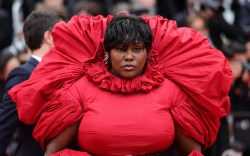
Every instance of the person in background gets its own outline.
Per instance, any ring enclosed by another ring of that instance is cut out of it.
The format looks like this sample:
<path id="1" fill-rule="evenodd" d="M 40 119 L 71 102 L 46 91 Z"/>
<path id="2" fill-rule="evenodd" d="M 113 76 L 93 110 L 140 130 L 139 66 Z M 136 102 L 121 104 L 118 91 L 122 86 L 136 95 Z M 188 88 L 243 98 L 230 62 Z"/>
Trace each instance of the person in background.
<path id="1" fill-rule="evenodd" d="M 191 28 L 178 28 L 176 22 L 157 16 L 153 17 L 128 15 L 124 13 L 114 16 L 89 16 L 83 15 L 75 16 L 67 23 L 61 23 L 56 26 L 53 31 L 55 46 L 44 58 L 41 63 L 35 70 L 30 79 L 16 86 L 9 91 L 10 97 L 16 102 L 20 120 L 28 124 L 36 124 L 33 135 L 48 155 L 74 156 L 97 155 L 163 155 L 171 151 L 172 147 L 181 154 L 192 156 L 200 156 L 203 151 L 214 143 L 220 126 L 220 118 L 224 116 L 229 112 L 230 104 L 228 94 L 232 80 L 231 69 L 227 60 L 220 51 L 211 47 L 204 36 Z M 66 149 L 74 142 L 78 142 L 79 150 Z"/>
<path id="2" fill-rule="evenodd" d="M 68 16 L 67 4 L 68 1 L 66 0 L 52 0 L 54 1 L 48 0 L 41 0 L 35 4 L 34 10 L 41 11 L 46 11 L 47 9 L 52 10 L 53 10 L 60 13 L 61 14 L 65 17 L 67 18 Z"/>
<path id="3" fill-rule="evenodd" d="M 8 74 L 10 73 L 13 68 L 14 70 L 14 68 L 19 66 L 21 64 L 20 61 L 17 56 L 12 53 L 9 48 L 10 47 L 7 47 L 1 51 L 0 54 L 0 77 L 1 79 L 6 81 L 7 79 Z"/>
<path id="4" fill-rule="evenodd" d="M 234 79 L 230 93 L 231 105 L 231 111 L 250 111 L 249 98 L 250 100 L 249 95 L 248 78 L 250 68 L 247 61 L 247 50 L 243 43 L 241 44 L 237 42 L 232 42 L 230 45 L 226 46 L 225 50 L 229 53 L 233 54 L 232 55 L 229 59 L 228 57 L 230 63 Z"/>
<path id="5" fill-rule="evenodd" d="M 7 78 L 7 77 L 11 70 L 20 65 L 21 63 L 18 58 L 18 57 L 13 54 L 9 48 L 9 47 L 6 48 L 0 51 L 0 81 L 1 85 L 0 89 L 1 87 L 0 94 L 0 106 L 2 102 L 2 98 L 4 93 L 4 88 Z"/>
<path id="6" fill-rule="evenodd" d="M 187 25 L 186 21 L 186 17 L 188 16 L 192 16 L 196 15 L 200 7 L 200 4 L 205 0 L 169 0 L 167 1 L 157 0 L 157 9 L 158 13 L 166 18 L 171 19 L 176 21 L 179 27 L 183 27 Z"/>
<path id="7" fill-rule="evenodd" d="M 227 42 L 235 42 L 235 41 L 243 43 L 245 42 L 245 36 L 244 36 L 242 31 L 235 26 L 228 23 L 225 19 L 222 14 L 224 10 L 224 8 L 219 0 L 205 0 L 201 5 L 201 9 L 196 13 L 206 19 L 207 24 L 209 29 L 209 35 L 214 46 L 218 49 L 222 51 L 223 51 L 223 47 L 229 43 Z"/>
<path id="8" fill-rule="evenodd" d="M 126 0 L 122 0 L 115 2 L 113 5 L 113 7 L 111 13 L 113 15 L 115 15 L 121 12 L 130 12 L 131 8 L 131 4 L 130 1 Z"/>
<path id="9" fill-rule="evenodd" d="M 1 20 L 0 29 L 0 50 L 1 50 L 7 47 L 11 44 L 12 38 L 12 34 L 13 32 L 12 27 L 12 23 L 11 16 L 5 9 L 1 7 L 1 0 L 0 3 L 0 22 Z"/>
<path id="10" fill-rule="evenodd" d="M 69 19 L 75 15 L 79 15 L 79 13 L 81 13 L 94 16 L 99 15 L 107 16 L 109 11 L 113 6 L 113 1 L 107 0 L 70 0 L 67 5 L 68 15 L 69 15 L 68 18 Z"/>
<path id="11" fill-rule="evenodd" d="M 102 15 L 104 14 L 104 10 L 101 7 L 98 2 L 94 1 L 80 1 L 75 3 L 73 8 L 74 8 L 71 16 L 76 15 L 84 14 L 87 15 L 93 16 Z"/>
<path id="12" fill-rule="evenodd" d="M 63 16 L 57 12 L 47 10 L 46 12 L 36 11 L 32 12 L 27 18 L 24 23 L 23 30 L 26 44 L 32 53 L 32 55 L 27 62 L 22 65 L 18 67 L 13 69 L 8 75 L 8 77 L 2 102 L 0 106 L 0 155 L 4 155 L 7 147 L 13 134 L 17 128 L 19 129 L 18 142 L 18 146 L 15 155 L 20 156 L 28 155 L 43 156 L 44 152 L 40 147 L 39 143 L 34 140 L 32 136 L 34 125 L 27 125 L 19 121 L 15 103 L 9 98 L 8 92 L 12 87 L 28 79 L 34 69 L 38 64 L 42 58 L 50 49 L 54 47 L 54 44 L 51 32 L 55 24 L 66 19 Z"/>
<path id="13" fill-rule="evenodd" d="M 225 119 L 222 123 L 221 127 L 223 128 L 219 134 L 218 139 L 216 146 L 217 151 L 216 155 L 221 155 L 223 152 L 223 156 L 231 152 L 237 153 L 241 155 L 245 148 L 250 145 L 249 142 L 250 136 L 249 134 L 250 128 L 248 123 L 250 122 L 250 96 L 249 84 L 250 76 L 249 72 L 250 68 L 249 62 L 247 60 L 247 50 L 244 44 L 235 41 L 227 45 L 226 45 L 224 49 L 226 53 L 231 66 L 232 71 L 234 79 L 229 93 L 231 104 L 230 114 Z"/>
<path id="14" fill-rule="evenodd" d="M 187 22 L 187 27 L 192 28 L 199 32 L 203 35 L 208 38 L 209 42 L 211 45 L 212 46 L 214 47 L 214 45 L 210 37 L 209 29 L 206 21 L 202 16 L 196 15 L 192 15 L 194 16 L 187 16 L 186 21 L 187 19 L 186 24 Z"/>
<path id="15" fill-rule="evenodd" d="M 249 61 L 250 63 L 250 40 L 249 40 L 245 43 L 246 53 L 246 57 L 247 61 Z"/>

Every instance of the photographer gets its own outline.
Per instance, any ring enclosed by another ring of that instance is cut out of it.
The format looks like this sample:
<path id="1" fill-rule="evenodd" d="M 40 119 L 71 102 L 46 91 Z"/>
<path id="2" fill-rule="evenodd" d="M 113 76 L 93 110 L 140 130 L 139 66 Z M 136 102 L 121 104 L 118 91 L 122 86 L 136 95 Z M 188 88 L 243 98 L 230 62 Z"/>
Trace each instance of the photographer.
<path id="1" fill-rule="evenodd" d="M 231 103 L 232 104 L 231 109 L 233 111 L 250 111 L 250 96 L 249 92 L 250 78 L 250 64 L 247 58 L 247 51 L 244 45 L 237 42 L 233 42 L 224 48 L 229 57 L 229 61 L 231 66 L 234 78 L 234 82 L 231 89 L 230 93 Z"/>
<path id="2" fill-rule="evenodd" d="M 225 51 L 228 56 L 229 61 L 231 66 L 234 78 L 234 81 L 231 87 L 230 93 L 229 94 L 231 102 L 231 113 L 232 120 L 228 121 L 230 135 L 229 133 L 230 144 L 237 142 L 242 143 L 243 146 L 246 147 L 250 146 L 250 141 L 249 143 L 250 135 L 250 80 L 250 60 L 247 54 L 247 50 L 244 44 L 241 44 L 237 42 L 233 42 L 226 46 Z"/>

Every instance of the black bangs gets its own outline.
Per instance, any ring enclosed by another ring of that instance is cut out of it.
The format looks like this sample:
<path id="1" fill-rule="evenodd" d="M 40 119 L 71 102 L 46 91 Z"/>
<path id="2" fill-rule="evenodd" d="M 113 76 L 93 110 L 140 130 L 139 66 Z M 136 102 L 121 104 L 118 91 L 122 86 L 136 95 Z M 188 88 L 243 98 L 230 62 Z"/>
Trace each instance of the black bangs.
<path id="1" fill-rule="evenodd" d="M 138 16 L 126 16 L 122 15 L 124 16 L 115 16 L 111 21 L 107 27 L 104 36 L 104 45 L 106 50 L 109 51 L 117 46 L 117 45 L 122 44 L 124 48 L 126 48 L 131 44 L 133 44 L 142 43 L 148 51 L 151 47 L 152 41 L 152 32 L 148 24 L 142 19 Z"/>

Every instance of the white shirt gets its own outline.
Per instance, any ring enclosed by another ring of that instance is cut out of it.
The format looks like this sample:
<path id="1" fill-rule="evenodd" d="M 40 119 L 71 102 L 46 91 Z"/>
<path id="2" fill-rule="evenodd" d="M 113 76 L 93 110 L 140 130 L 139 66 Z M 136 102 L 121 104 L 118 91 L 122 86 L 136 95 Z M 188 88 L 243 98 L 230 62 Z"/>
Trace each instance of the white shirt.
<path id="1" fill-rule="evenodd" d="M 30 56 L 32 57 L 38 61 L 39 62 L 41 62 L 42 58 L 38 56 L 34 55 Z"/>

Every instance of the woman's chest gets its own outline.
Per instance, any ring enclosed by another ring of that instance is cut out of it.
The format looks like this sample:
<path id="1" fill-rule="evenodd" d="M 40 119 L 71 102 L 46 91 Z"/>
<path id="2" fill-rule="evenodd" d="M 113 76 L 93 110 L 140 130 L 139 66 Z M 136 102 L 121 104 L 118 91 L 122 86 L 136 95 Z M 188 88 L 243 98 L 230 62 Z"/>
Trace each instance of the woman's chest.
<path id="1" fill-rule="evenodd" d="M 151 153 L 155 151 L 163 151 L 169 147 L 172 143 L 174 135 L 174 126 L 172 118 L 169 111 L 173 101 L 170 95 L 166 95 L 165 97 L 160 96 L 157 92 L 129 94 L 118 94 L 105 91 L 100 91 L 93 89 L 97 93 L 83 95 L 84 97 L 82 101 L 84 111 L 84 115 L 79 130 L 79 136 L 81 141 L 79 142 L 80 146 L 91 151 L 98 155 L 102 153 L 106 153 L 111 151 L 110 155 L 116 155 L 114 149 L 117 149 L 117 155 L 122 155 L 131 154 L 131 152 L 135 152 L 136 154 L 145 152 L 147 153 Z M 100 144 L 97 149 L 96 144 Z"/>

